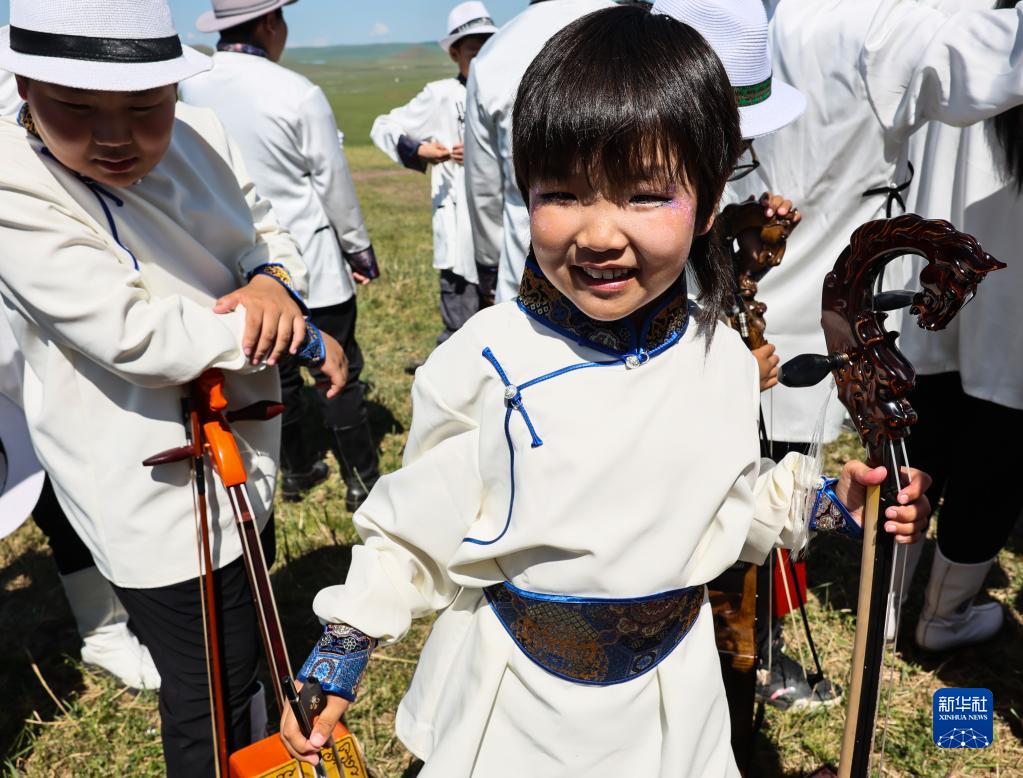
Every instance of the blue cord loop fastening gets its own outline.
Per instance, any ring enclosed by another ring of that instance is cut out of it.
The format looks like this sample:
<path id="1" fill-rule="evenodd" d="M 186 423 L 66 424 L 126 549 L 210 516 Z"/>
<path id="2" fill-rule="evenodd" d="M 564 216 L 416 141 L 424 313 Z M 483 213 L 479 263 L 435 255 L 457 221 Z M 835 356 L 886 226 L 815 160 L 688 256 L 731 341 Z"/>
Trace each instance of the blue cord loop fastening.
<path id="1" fill-rule="evenodd" d="M 520 388 L 512 384 L 503 368 L 489 347 L 485 347 L 482 354 L 494 367 L 505 387 L 504 398 L 509 409 L 518 411 L 522 417 L 531 435 L 531 448 L 537 448 L 543 445 L 543 441 L 539 437 L 523 403 Z"/>
<path id="2" fill-rule="evenodd" d="M 131 258 L 135 271 L 140 269 L 139 263 L 133 252 L 120 240 L 113 215 L 104 198 L 108 198 L 119 208 L 124 207 L 124 201 L 92 179 L 82 175 L 76 171 L 68 169 L 95 195 L 107 219 L 111 234 L 115 241 Z M 55 161 L 61 164 L 48 148 L 43 147 L 41 151 Z"/>

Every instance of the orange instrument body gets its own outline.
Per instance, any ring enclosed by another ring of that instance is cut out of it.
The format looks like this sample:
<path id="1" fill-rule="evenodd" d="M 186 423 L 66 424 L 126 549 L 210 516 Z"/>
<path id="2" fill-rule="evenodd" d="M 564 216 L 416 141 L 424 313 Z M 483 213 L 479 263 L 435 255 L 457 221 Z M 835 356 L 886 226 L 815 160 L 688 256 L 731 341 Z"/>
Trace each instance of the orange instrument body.
<path id="1" fill-rule="evenodd" d="M 229 759 L 229 778 L 297 778 L 296 763 L 285 749 L 279 737 L 273 735 L 236 752 Z M 344 725 L 340 723 L 334 729 L 333 738 L 340 763 L 336 760 L 332 751 L 326 747 L 321 752 L 321 763 L 328 778 L 368 778 L 368 772 L 354 737 Z M 302 762 L 300 775 L 312 778 L 315 774 L 314 767 Z"/>

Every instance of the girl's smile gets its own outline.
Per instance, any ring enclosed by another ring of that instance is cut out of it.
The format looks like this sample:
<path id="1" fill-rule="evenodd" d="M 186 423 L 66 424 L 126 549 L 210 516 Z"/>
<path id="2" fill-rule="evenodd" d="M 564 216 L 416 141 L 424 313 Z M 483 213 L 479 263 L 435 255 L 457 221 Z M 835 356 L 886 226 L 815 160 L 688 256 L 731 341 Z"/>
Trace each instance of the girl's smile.
<path id="1" fill-rule="evenodd" d="M 662 182 L 639 181 L 630 190 L 609 196 L 597 190 L 585 174 L 579 173 L 567 180 L 543 183 L 530 191 L 531 236 L 534 253 L 546 277 L 587 315 L 598 320 L 611 321 L 630 316 L 658 298 L 683 272 L 694 235 L 694 200 L 684 183 L 667 186 Z M 710 221 L 700 228 L 699 235 L 710 229 Z"/>

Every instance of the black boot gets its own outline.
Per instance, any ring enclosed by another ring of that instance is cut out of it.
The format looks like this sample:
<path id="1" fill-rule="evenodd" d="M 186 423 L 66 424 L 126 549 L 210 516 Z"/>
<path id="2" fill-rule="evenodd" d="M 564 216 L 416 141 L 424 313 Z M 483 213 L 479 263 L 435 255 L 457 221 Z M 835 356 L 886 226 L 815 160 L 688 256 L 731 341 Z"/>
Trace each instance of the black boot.
<path id="1" fill-rule="evenodd" d="M 371 435 L 368 420 L 364 419 L 360 424 L 348 427 L 333 428 L 334 452 L 338 460 L 346 487 L 345 507 L 350 512 L 357 510 L 368 496 L 379 475 L 377 451 Z"/>
<path id="2" fill-rule="evenodd" d="M 328 465 L 318 458 L 317 453 L 303 433 L 301 423 L 283 425 L 281 444 L 282 498 L 287 501 L 299 501 L 303 493 L 325 480 L 329 473 Z"/>

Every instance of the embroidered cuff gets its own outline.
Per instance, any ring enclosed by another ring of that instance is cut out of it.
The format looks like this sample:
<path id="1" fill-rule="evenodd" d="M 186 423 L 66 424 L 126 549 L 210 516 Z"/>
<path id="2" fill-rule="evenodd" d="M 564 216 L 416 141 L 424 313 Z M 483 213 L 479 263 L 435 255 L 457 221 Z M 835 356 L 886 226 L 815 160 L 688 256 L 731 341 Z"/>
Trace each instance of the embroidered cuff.
<path id="1" fill-rule="evenodd" d="M 329 624 L 297 675 L 298 680 L 304 682 L 313 677 L 318 681 L 325 692 L 339 696 L 351 702 L 355 701 L 360 682 L 370 657 L 378 642 L 355 628 L 345 624 Z"/>
<path id="2" fill-rule="evenodd" d="M 838 481 L 832 478 L 821 477 L 819 480 L 810 520 L 809 529 L 813 531 L 836 533 L 856 539 L 862 539 L 863 531 L 834 491 L 834 486 Z"/>
<path id="3" fill-rule="evenodd" d="M 371 280 L 378 278 L 380 276 L 380 272 L 372 245 L 360 251 L 350 253 L 346 252 L 342 252 L 345 259 L 354 272 L 358 273 Z"/>
<path id="4" fill-rule="evenodd" d="M 283 264 L 277 263 L 268 263 L 255 268 L 252 272 L 247 275 L 250 282 L 256 275 L 264 275 L 272 278 L 284 287 L 292 298 L 298 305 L 304 316 L 309 316 L 309 310 L 301 295 L 295 290 L 292 279 L 288 270 Z"/>
<path id="5" fill-rule="evenodd" d="M 305 339 L 294 357 L 299 363 L 309 367 L 318 367 L 322 365 L 326 357 L 325 346 L 320 330 L 307 318 Z"/>
<path id="6" fill-rule="evenodd" d="M 411 169 L 421 172 L 425 172 L 428 166 L 427 162 L 418 156 L 418 149 L 421 143 L 403 134 L 399 139 L 397 145 L 397 152 L 400 160 L 405 167 Z"/>

